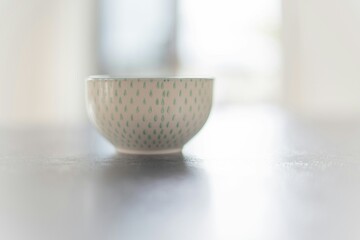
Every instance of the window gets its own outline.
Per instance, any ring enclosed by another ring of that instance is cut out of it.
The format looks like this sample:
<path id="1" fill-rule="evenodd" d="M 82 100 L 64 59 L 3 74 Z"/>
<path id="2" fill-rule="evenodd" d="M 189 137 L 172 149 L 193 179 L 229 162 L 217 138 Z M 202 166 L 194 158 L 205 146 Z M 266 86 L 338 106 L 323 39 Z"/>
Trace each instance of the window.
<path id="1" fill-rule="evenodd" d="M 172 1 L 160 0 L 144 0 L 140 1 L 122 0 L 107 0 L 102 2 L 101 19 L 101 68 L 104 73 L 119 75 L 174 75 L 197 76 L 213 76 L 217 78 L 215 96 L 215 103 L 235 103 L 244 101 L 275 100 L 279 89 L 280 64 L 279 43 L 280 21 L 280 0 L 255 0 L 251 1 L 241 0 L 199 0 L 195 1 L 187 0 Z"/>

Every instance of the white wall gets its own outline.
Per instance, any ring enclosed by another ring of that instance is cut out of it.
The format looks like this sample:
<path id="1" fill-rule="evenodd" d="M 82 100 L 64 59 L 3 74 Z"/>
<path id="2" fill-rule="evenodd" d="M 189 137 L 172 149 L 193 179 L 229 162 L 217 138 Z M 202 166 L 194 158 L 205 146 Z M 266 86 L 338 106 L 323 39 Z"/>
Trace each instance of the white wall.
<path id="1" fill-rule="evenodd" d="M 59 1 L 53 0 L 0 0 L 0 7 L 0 121 L 0 126 L 18 125 L 61 124 L 74 124 L 84 120 L 83 91 L 84 77 L 95 70 L 94 55 L 95 40 L 94 36 L 95 0 L 63 0 Z"/>
<path id="2" fill-rule="evenodd" d="M 354 116 L 360 115 L 360 5 L 358 0 L 283 0 L 283 18 L 284 50 L 285 54 L 284 63 L 284 100 L 290 109 L 305 115 L 326 116 Z"/>

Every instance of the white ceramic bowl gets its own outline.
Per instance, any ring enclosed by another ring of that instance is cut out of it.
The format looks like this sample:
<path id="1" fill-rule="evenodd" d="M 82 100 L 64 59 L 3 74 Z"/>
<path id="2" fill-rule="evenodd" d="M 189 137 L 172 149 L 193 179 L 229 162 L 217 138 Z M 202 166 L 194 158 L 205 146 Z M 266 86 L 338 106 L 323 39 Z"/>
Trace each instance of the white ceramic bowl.
<path id="1" fill-rule="evenodd" d="M 117 149 L 120 152 L 134 154 L 159 154 L 180 152 L 183 147 L 202 127 L 206 121 L 209 115 L 212 103 L 213 87 L 213 78 L 129 78 L 95 77 L 96 76 L 87 78 L 86 85 L 87 111 L 92 122 L 104 137 L 108 139 Z"/>

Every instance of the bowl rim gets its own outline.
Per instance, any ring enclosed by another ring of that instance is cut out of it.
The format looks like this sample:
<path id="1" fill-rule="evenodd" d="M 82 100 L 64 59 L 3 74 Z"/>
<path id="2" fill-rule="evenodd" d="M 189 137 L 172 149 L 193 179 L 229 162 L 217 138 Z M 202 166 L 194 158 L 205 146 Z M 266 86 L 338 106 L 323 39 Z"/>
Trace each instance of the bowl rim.
<path id="1" fill-rule="evenodd" d="M 178 76 L 180 77 L 173 76 L 165 77 L 121 77 L 117 76 L 101 75 L 91 75 L 85 79 L 85 81 L 104 80 L 117 80 L 115 81 L 122 80 L 142 80 L 140 81 L 149 80 L 213 80 L 216 78 L 212 77 L 198 77 L 200 76 L 192 77 L 186 77 Z"/>

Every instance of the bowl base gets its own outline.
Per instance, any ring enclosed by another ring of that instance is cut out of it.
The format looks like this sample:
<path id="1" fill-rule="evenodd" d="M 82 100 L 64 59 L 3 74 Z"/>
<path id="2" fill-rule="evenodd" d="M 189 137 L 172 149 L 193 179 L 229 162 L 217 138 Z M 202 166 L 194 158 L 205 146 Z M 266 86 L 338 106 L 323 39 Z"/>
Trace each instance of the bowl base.
<path id="1" fill-rule="evenodd" d="M 118 153 L 128 154 L 135 155 L 157 155 L 172 154 L 181 153 L 182 149 L 182 148 L 171 149 L 161 150 L 137 150 L 125 149 L 121 149 L 117 148 Z"/>

